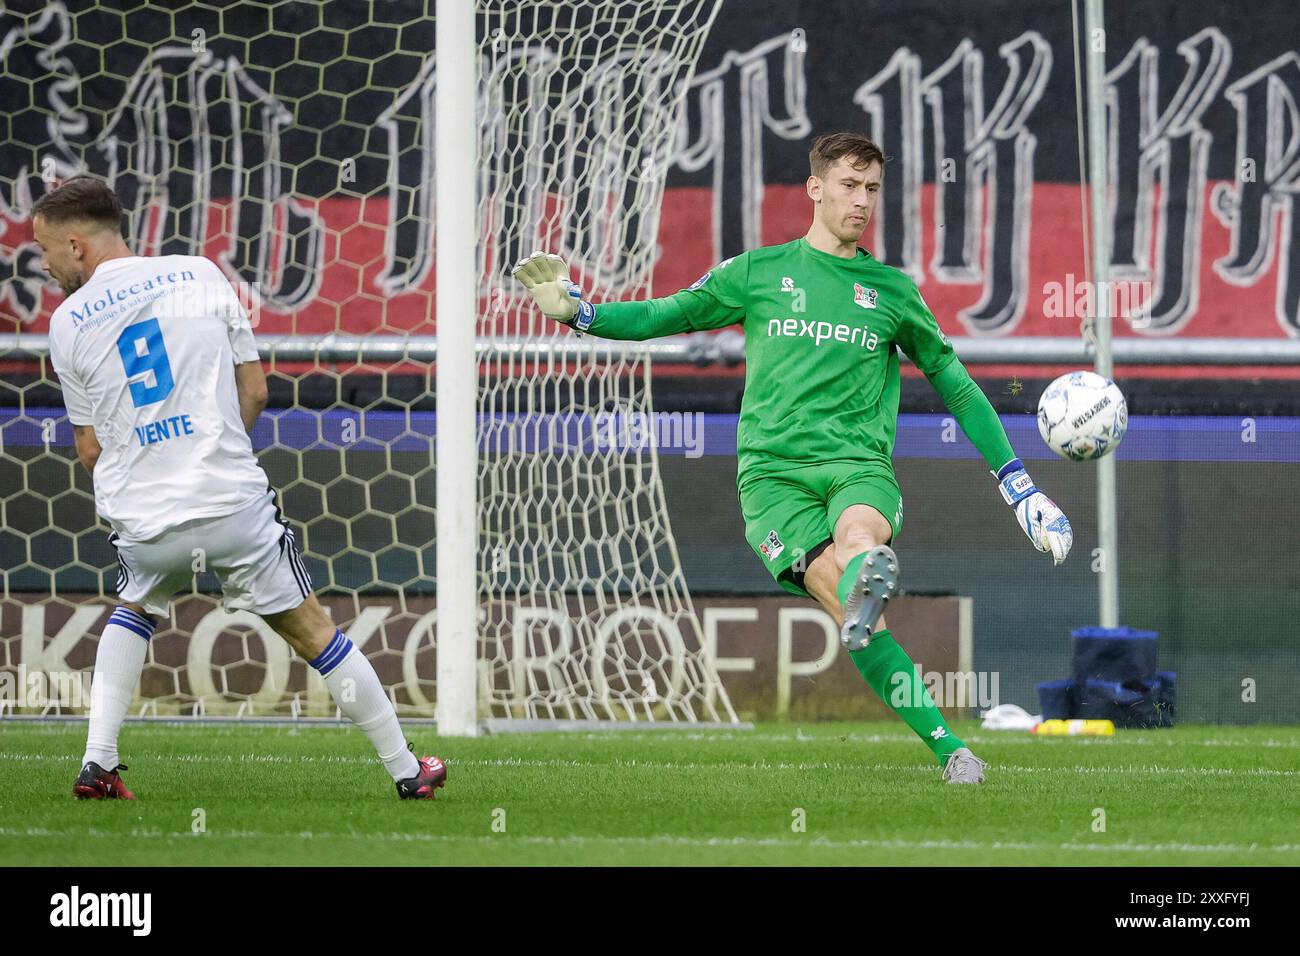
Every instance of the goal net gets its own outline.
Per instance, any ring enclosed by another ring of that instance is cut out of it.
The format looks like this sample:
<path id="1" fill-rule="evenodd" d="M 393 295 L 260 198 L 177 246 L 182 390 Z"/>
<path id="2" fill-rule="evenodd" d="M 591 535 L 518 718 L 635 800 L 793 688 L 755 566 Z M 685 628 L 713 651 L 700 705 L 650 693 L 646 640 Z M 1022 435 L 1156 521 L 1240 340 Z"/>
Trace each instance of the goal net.
<path id="1" fill-rule="evenodd" d="M 76 454 L 44 343 L 52 298 L 26 221 L 31 201 L 56 181 L 83 170 L 109 180 L 126 208 L 128 239 L 138 254 L 201 253 L 222 264 L 254 312 L 272 399 L 253 442 L 303 550 L 305 563 L 327 609 L 374 664 L 403 716 L 432 716 L 436 693 L 434 212 L 434 0 L 365 4 L 232 3 L 218 16 L 205 4 L 121 12 L 73 1 L 7 5 L 0 18 L 11 129 L 0 168 L 0 256 L 13 280 L 0 288 L 0 314 L 13 331 L 0 383 L 0 542 L 5 570 L 0 645 L 0 710 L 46 714 L 84 711 L 96 640 L 115 598 L 116 563 Z M 479 299 L 478 461 L 441 464 L 478 469 L 478 553 L 479 628 L 478 716 L 516 727 L 532 722 L 735 721 L 686 587 L 668 519 L 655 446 L 640 426 L 654 412 L 648 354 L 607 348 L 547 323 L 508 274 L 513 261 L 539 248 L 563 254 L 593 299 L 647 295 L 658 248 L 658 213 L 683 94 L 719 0 L 560 3 L 478 0 L 478 33 L 478 176 Z M 196 583 L 154 635 L 135 712 L 145 715 L 333 716 L 322 681 L 255 616 L 220 610 L 216 578 L 196 560 Z"/>

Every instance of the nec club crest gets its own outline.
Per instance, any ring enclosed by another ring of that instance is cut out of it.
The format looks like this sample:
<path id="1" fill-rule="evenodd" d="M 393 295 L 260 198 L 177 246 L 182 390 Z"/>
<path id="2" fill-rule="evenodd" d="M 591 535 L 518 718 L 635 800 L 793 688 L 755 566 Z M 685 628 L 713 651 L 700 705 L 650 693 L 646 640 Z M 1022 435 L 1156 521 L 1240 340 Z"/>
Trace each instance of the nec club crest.
<path id="1" fill-rule="evenodd" d="M 855 304 L 865 309 L 875 309 L 877 304 L 877 290 L 865 287 L 855 282 L 854 287 L 854 300 Z"/>

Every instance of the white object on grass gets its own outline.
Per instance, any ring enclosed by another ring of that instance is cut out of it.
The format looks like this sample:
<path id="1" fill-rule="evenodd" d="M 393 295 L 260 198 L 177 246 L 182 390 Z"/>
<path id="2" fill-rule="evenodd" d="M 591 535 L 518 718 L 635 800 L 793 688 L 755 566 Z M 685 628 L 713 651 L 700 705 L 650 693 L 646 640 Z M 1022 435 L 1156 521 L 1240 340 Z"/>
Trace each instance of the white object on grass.
<path id="1" fill-rule="evenodd" d="M 981 725 L 982 729 L 997 730 L 1030 730 L 1043 720 L 1041 715 L 1035 716 L 1031 715 L 1021 707 L 1013 704 L 1002 704 L 984 712 L 981 716 L 983 721 Z"/>

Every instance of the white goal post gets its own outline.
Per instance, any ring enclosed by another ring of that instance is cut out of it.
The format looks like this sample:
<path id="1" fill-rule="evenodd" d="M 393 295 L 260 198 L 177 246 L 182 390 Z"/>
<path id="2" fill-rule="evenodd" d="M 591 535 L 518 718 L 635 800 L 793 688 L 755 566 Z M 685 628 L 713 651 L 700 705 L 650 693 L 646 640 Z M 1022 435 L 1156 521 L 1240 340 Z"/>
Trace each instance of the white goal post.
<path id="1" fill-rule="evenodd" d="M 439 56 L 435 105 L 437 341 L 436 392 L 437 405 L 436 462 L 437 501 L 436 558 L 438 567 L 437 668 L 437 719 L 440 735 L 473 737 L 478 731 L 476 660 L 478 647 L 477 592 L 478 512 L 476 419 L 478 388 L 474 345 L 478 311 L 477 250 L 480 239 L 475 189 L 479 142 L 474 104 L 478 102 L 478 59 L 475 6 L 462 0 L 437 0 L 437 48 Z"/>

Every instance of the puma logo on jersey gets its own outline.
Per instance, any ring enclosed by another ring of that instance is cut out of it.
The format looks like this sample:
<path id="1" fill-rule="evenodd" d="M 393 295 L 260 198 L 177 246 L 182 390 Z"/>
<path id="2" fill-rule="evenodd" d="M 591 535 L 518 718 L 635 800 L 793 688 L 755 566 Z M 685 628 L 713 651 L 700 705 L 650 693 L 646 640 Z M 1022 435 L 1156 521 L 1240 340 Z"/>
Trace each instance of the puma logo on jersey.
<path id="1" fill-rule="evenodd" d="M 878 295 L 877 290 L 865 287 L 855 282 L 854 287 L 854 303 L 865 309 L 875 309 L 877 305 L 877 299 Z"/>

